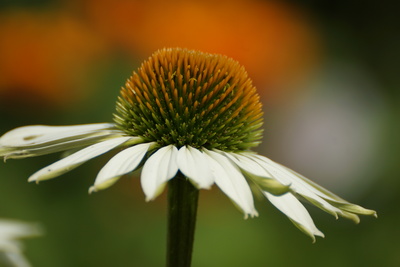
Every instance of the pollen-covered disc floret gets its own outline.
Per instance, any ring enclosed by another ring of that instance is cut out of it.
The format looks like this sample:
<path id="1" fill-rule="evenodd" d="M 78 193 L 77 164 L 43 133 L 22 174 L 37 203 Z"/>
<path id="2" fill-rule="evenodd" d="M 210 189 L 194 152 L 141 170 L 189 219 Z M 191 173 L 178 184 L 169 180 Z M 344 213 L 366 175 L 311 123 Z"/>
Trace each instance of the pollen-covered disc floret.
<path id="1" fill-rule="evenodd" d="M 246 150 L 257 145 L 262 135 L 262 117 L 261 104 L 256 90 L 243 67 L 236 61 L 225 56 L 181 49 L 163 49 L 156 52 L 130 77 L 121 91 L 121 95 L 118 100 L 115 121 L 119 128 L 132 136 L 139 136 L 148 141 L 157 142 L 160 146 L 173 145 L 179 148 L 185 145 L 189 145 L 196 148 L 219 149 L 225 151 L 239 151 Z"/>

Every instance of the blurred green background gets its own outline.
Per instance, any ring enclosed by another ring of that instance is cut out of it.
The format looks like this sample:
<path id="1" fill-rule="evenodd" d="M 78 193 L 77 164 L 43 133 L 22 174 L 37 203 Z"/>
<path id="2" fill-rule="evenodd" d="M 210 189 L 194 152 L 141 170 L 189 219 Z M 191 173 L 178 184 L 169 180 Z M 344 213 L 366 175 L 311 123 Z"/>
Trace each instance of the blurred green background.
<path id="1" fill-rule="evenodd" d="M 352 202 L 377 210 L 379 218 L 362 218 L 359 226 L 343 219 L 338 220 L 308 205 L 316 224 L 327 236 L 314 244 L 265 200 L 256 202 L 259 218 L 246 220 L 217 188 L 201 192 L 193 262 L 193 266 L 400 266 L 400 240 L 398 205 L 400 200 L 399 159 L 399 85 L 400 39 L 398 14 L 389 1 L 292 1 L 197 1 L 61 0 L 55 1 L 1 0 L 0 8 L 0 132 L 4 133 L 14 127 L 32 124 L 63 125 L 111 121 L 119 89 L 132 72 L 157 48 L 176 46 L 225 54 L 238 60 L 245 66 L 258 89 L 264 103 L 265 133 L 259 152 L 301 173 Z M 164 266 L 166 236 L 166 206 L 165 193 L 154 202 L 145 203 L 137 174 L 126 176 L 110 189 L 89 196 L 87 192 L 101 166 L 111 157 L 108 153 L 61 177 L 38 185 L 26 183 L 30 174 L 54 161 L 59 155 L 52 155 L 18 161 L 10 160 L 0 166 L 0 217 L 40 222 L 47 231 L 43 237 L 26 240 L 26 255 L 34 266 L 42 267 L 119 266 Z"/>

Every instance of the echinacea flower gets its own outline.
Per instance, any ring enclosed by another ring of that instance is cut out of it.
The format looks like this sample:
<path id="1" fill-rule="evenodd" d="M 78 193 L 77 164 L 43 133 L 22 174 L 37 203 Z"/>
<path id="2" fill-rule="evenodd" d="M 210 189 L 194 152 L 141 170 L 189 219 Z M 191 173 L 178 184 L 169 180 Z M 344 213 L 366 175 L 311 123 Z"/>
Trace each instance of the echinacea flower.
<path id="1" fill-rule="evenodd" d="M 19 241 L 19 239 L 24 238 L 36 236 L 41 233 L 39 228 L 37 224 L 23 222 L 19 221 L 11 220 L 0 219 L 0 264 L 2 267 L 1 263 L 8 264 L 5 266 L 26 267 L 31 266 L 27 260 L 22 253 L 22 245 Z"/>
<path id="2" fill-rule="evenodd" d="M 336 217 L 340 216 L 359 222 L 359 215 L 376 215 L 375 211 L 366 209 L 346 201 L 290 169 L 250 150 L 261 142 L 263 121 L 260 101 L 256 90 L 243 67 L 238 62 L 224 56 L 183 49 L 163 49 L 154 53 L 127 81 L 118 99 L 114 123 L 104 123 L 70 126 L 26 126 L 12 130 L 0 137 L 0 156 L 6 159 L 31 157 L 83 147 L 84 148 L 34 173 L 28 180 L 37 182 L 53 178 L 69 171 L 89 160 L 113 149 L 121 149 L 99 172 L 93 186 L 88 191 L 95 192 L 109 187 L 124 175 L 141 168 L 141 185 L 147 201 L 155 199 L 163 190 L 168 181 L 174 178 L 179 173 L 183 175 L 198 189 L 209 189 L 215 183 L 247 217 L 253 217 L 258 215 L 254 205 L 253 193 L 261 193 L 277 208 L 282 212 L 301 230 L 313 238 L 324 234 L 316 228 L 311 217 L 299 199 L 304 200 L 331 214 Z"/>

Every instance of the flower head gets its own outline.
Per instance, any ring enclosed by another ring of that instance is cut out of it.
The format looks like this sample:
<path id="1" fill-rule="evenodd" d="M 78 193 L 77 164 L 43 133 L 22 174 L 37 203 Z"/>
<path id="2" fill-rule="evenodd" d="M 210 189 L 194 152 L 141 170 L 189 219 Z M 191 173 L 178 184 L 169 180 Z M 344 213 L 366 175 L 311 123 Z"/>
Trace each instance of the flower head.
<path id="1" fill-rule="evenodd" d="M 155 142 L 160 146 L 174 145 L 175 147 L 190 146 L 197 148 L 217 149 L 225 151 L 243 151 L 258 145 L 261 134 L 262 116 L 261 105 L 256 90 L 243 67 L 233 60 L 224 56 L 179 49 L 164 49 L 153 54 L 128 80 L 117 103 L 117 114 L 114 119 L 118 127 L 129 135 L 142 137 L 145 142 Z"/>
<path id="2" fill-rule="evenodd" d="M 341 216 L 359 222 L 359 215 L 376 215 L 375 211 L 365 209 L 344 200 L 297 173 L 273 161 L 250 150 L 260 143 L 262 131 L 262 118 L 261 103 L 254 87 L 245 70 L 235 61 L 227 57 L 182 49 L 163 49 L 154 53 L 128 80 L 117 102 L 117 112 L 114 117 L 116 123 L 105 123 L 71 126 L 28 126 L 15 129 L 3 135 L 0 139 L 0 154 L 4 159 L 29 157 L 73 149 L 80 147 L 84 148 L 34 173 L 28 180 L 38 182 L 56 177 L 97 156 L 116 148 L 123 148 L 100 170 L 94 184 L 88 191 L 93 192 L 107 188 L 113 184 L 122 176 L 142 167 L 141 176 L 141 184 L 147 200 L 153 200 L 162 192 L 167 182 L 180 172 L 194 185 L 199 189 L 208 189 L 215 183 L 246 216 L 258 216 L 254 204 L 252 191 L 263 195 L 280 210 L 300 229 L 313 238 L 324 235 L 315 226 L 310 215 L 298 199 L 307 201 L 336 217 Z"/>

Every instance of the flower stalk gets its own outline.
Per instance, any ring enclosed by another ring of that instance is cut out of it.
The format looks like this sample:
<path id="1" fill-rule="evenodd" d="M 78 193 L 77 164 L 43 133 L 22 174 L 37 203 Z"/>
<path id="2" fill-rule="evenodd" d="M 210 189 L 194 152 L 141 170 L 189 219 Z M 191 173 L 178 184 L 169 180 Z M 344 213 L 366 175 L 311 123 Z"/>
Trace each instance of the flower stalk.
<path id="1" fill-rule="evenodd" d="M 195 229 L 199 190 L 192 185 L 180 172 L 173 179 L 168 182 L 168 216 L 167 249 L 167 267 L 187 267 L 191 266 Z"/>

